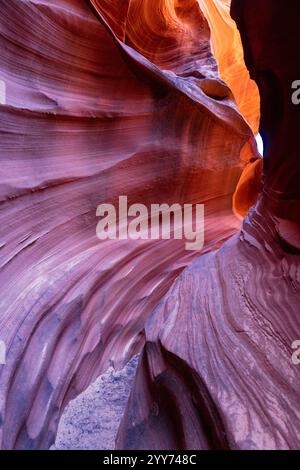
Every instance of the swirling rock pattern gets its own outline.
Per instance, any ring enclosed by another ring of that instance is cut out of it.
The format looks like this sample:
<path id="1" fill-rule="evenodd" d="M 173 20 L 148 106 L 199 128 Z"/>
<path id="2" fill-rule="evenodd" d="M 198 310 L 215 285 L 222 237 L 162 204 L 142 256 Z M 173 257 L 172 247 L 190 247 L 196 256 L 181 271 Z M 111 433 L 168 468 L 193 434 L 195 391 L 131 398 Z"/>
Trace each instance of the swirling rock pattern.
<path id="1" fill-rule="evenodd" d="M 274 239 L 278 239 L 278 231 L 265 207 L 261 206 L 245 220 L 242 232 L 228 242 L 216 253 L 201 257 L 185 269 L 146 325 L 146 344 L 127 411 L 119 432 L 118 448 L 138 449 L 298 449 L 300 425 L 299 392 L 300 382 L 298 369 L 291 361 L 292 350 L 291 345 L 299 335 L 300 326 L 299 317 L 299 258 L 285 251 L 279 243 L 274 244 Z"/>
<path id="2" fill-rule="evenodd" d="M 185 449 L 300 449 L 300 381 L 299 368 L 292 361 L 292 343 L 300 337 L 300 200 L 299 185 L 300 173 L 298 132 L 300 121 L 300 110 L 291 103 L 291 83 L 299 73 L 299 2 L 291 1 L 287 10 L 285 1 L 233 0 L 232 14 L 239 26 L 244 44 L 247 64 L 252 77 L 256 79 L 260 90 L 262 103 L 262 118 L 261 125 L 267 149 L 265 162 L 262 193 L 257 204 L 246 217 L 241 231 L 225 243 L 219 251 L 200 257 L 185 269 L 146 324 L 146 342 L 128 407 L 119 431 L 118 444 L 119 448 Z M 242 209 L 243 196 L 237 202 Z"/>
<path id="3" fill-rule="evenodd" d="M 127 195 L 130 203 L 206 203 L 205 253 L 214 249 L 239 229 L 240 223 L 231 210 L 233 194 L 243 169 L 252 158 L 257 158 L 252 131 L 238 110 L 228 86 L 219 79 L 217 65 L 210 49 L 210 34 L 208 25 L 197 1 L 159 1 L 155 7 L 152 1 L 60 0 L 0 0 L 0 79 L 6 83 L 6 103 L 0 106 L 1 187 L 0 236 L 1 244 L 0 335 L 7 345 L 7 364 L 0 367 L 0 442 L 3 449 L 47 449 L 54 441 L 59 418 L 66 404 L 111 365 L 120 367 L 143 346 L 145 321 L 181 271 L 197 254 L 185 251 L 184 241 L 99 241 L 96 237 L 96 207 L 102 203 L 115 203 L 121 194 Z"/>

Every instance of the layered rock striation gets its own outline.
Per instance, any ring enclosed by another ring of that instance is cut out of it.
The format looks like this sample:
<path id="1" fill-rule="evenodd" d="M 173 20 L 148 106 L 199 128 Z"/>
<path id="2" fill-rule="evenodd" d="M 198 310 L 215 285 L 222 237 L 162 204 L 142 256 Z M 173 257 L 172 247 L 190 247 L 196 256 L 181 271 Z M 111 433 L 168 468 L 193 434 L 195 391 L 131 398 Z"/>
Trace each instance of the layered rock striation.
<path id="1" fill-rule="evenodd" d="M 233 0 L 231 11 L 241 32 L 247 65 L 260 90 L 261 98 L 261 130 L 266 148 L 261 196 L 244 221 L 241 231 L 229 240 L 216 252 L 200 257 L 184 270 L 147 322 L 145 331 L 146 341 L 134 386 L 118 436 L 118 447 L 130 449 L 252 449 L 300 449 L 300 383 L 299 366 L 292 360 L 293 344 L 300 336 L 300 194 L 299 189 L 300 169 L 298 133 L 300 121 L 300 108 L 292 103 L 292 82 L 300 76 L 298 19 L 300 14 L 300 2 L 290 1 L 288 7 L 285 1 Z M 243 198 L 237 195 L 237 202 L 242 209 Z M 242 177 L 240 188 L 245 184 Z"/>
<path id="2" fill-rule="evenodd" d="M 143 346 L 145 322 L 185 266 L 199 254 L 185 251 L 184 240 L 109 240 L 100 242 L 96 236 L 96 207 L 102 203 L 116 203 L 120 195 L 127 195 L 129 203 L 205 203 L 205 253 L 214 250 L 240 228 L 240 220 L 232 212 L 232 198 L 243 170 L 258 159 L 252 130 L 258 117 L 257 102 L 251 117 L 241 115 L 229 87 L 220 79 L 217 63 L 211 51 L 209 26 L 202 3 L 191 0 L 181 1 L 31 0 L 0 0 L 0 80 L 6 84 L 5 103 L 0 105 L 0 184 L 0 294 L 1 298 L 0 337 L 7 345 L 6 365 L 0 365 L 0 444 L 3 449 L 45 449 L 54 442 L 59 418 L 66 404 L 77 395 L 110 366 L 121 367 Z M 242 187 L 236 212 L 247 211 L 252 203 Z M 226 77 L 226 60 L 221 68 Z"/>

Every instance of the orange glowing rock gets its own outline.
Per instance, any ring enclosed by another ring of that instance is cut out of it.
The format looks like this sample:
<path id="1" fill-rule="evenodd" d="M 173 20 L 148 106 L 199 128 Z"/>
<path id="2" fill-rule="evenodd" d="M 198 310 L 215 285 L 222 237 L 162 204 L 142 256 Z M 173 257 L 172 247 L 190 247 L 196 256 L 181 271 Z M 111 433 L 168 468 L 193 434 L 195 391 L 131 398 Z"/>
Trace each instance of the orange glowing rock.
<path id="1" fill-rule="evenodd" d="M 235 23 L 230 15 L 230 0 L 197 0 L 210 25 L 212 45 L 213 52 L 219 65 L 220 76 L 230 87 L 237 102 L 240 111 L 250 125 L 254 133 L 257 134 L 259 129 L 260 101 L 258 89 L 256 84 L 250 77 L 244 61 L 244 54 L 240 34 Z"/>
<path id="2" fill-rule="evenodd" d="M 249 162 L 245 168 L 239 181 L 237 188 L 233 197 L 233 205 L 235 212 L 245 218 L 249 210 L 256 202 L 260 192 L 261 192 L 262 182 L 263 161 L 260 157 L 252 162 Z"/>

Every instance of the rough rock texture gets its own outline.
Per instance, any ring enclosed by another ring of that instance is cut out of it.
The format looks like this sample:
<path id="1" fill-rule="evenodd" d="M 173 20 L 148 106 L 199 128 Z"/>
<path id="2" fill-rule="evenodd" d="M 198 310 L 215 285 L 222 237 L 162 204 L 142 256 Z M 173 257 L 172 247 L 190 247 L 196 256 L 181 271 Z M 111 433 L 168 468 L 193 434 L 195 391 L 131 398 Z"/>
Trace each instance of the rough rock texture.
<path id="1" fill-rule="evenodd" d="M 299 140 L 300 108 L 293 105 L 291 98 L 291 83 L 299 74 L 300 35 L 299 28 L 300 4 L 297 0 L 287 3 L 282 0 L 233 0 L 232 13 L 239 26 L 244 44 L 247 64 L 260 89 L 262 104 L 261 130 L 265 139 L 266 155 L 262 193 L 257 204 L 245 219 L 241 231 L 225 243 L 220 250 L 197 259 L 181 274 L 146 324 L 146 341 L 132 394 L 118 435 L 118 448 L 182 449 L 300 449 L 300 368 L 292 363 L 292 344 L 300 335 L 300 194 L 299 190 L 300 170 Z"/>
<path id="2" fill-rule="evenodd" d="M 119 430 L 118 448 L 145 449 L 300 449 L 299 369 L 291 362 L 291 345 L 299 336 L 300 326 L 299 315 L 299 258 L 283 249 L 278 238 L 277 229 L 263 205 L 245 221 L 242 232 L 226 243 L 217 253 L 204 256 L 191 264 L 177 280 L 146 326 L 146 344 L 126 416 Z"/>
<path id="3" fill-rule="evenodd" d="M 50 450 L 110 450 L 115 448 L 115 440 L 119 425 L 125 409 L 136 371 L 138 356 L 135 356 L 121 371 L 116 371 L 112 368 L 102 375 L 81 394 L 67 405 L 61 418 L 58 428 L 55 444 Z"/>
<path id="4" fill-rule="evenodd" d="M 206 203 L 205 253 L 216 248 L 239 228 L 241 222 L 232 214 L 232 195 L 245 165 L 257 157 L 252 131 L 238 111 L 228 87 L 219 78 L 216 63 L 211 53 L 209 27 L 196 0 L 135 1 L 33 0 L 0 0 L 0 79 L 6 82 L 6 105 L 0 105 L 1 199 L 0 225 L 1 257 L 0 295 L 1 299 L 0 324 L 1 339 L 7 343 L 7 364 L 0 367 L 0 444 L 3 449 L 31 449 L 48 448 L 54 441 L 59 418 L 66 404 L 83 390 L 111 365 L 122 367 L 142 346 L 145 321 L 186 264 L 198 253 L 185 252 L 184 241 L 99 241 L 96 237 L 96 207 L 103 202 L 115 203 L 119 195 L 128 195 L 129 203 Z"/>

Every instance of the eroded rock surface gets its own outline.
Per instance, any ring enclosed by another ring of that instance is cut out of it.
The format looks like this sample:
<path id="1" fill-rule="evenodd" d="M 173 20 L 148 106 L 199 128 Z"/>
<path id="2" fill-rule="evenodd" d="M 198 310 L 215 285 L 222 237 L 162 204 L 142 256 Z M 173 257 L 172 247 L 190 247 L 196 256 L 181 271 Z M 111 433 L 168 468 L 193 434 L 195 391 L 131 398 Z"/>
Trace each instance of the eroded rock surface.
<path id="1" fill-rule="evenodd" d="M 96 237 L 96 207 L 102 203 L 115 203 L 120 195 L 126 194 L 130 203 L 205 203 L 206 221 L 204 253 L 213 250 L 239 229 L 240 222 L 232 213 L 232 198 L 242 171 L 252 158 L 257 158 L 252 131 L 239 112 L 228 87 L 219 77 L 217 65 L 210 48 L 210 29 L 196 0 L 159 2 L 140 1 L 28 0 L 0 0 L 1 45 L 0 78 L 6 85 L 6 104 L 0 105 L 1 199 L 0 225 L 1 263 L 0 295 L 1 299 L 0 325 L 1 339 L 7 343 L 7 364 L 0 367 L 0 442 L 3 449 L 47 449 L 54 441 L 59 418 L 66 404 L 82 391 L 111 365 L 122 367 L 142 346 L 145 321 L 181 271 L 197 254 L 185 250 L 184 241 L 99 241 Z"/>
<path id="2" fill-rule="evenodd" d="M 258 202 L 245 219 L 240 233 L 231 238 L 219 251 L 204 256 L 193 262 L 178 278 L 146 325 L 146 343 L 138 369 L 138 373 L 128 407 L 119 432 L 118 447 L 136 449 L 300 449 L 300 380 L 299 367 L 292 362 L 292 343 L 300 337 L 300 194 L 299 190 L 300 172 L 299 143 L 300 108 L 291 103 L 292 83 L 300 74 L 299 59 L 300 48 L 298 21 L 300 14 L 300 3 L 292 0 L 288 5 L 283 1 L 233 0 L 231 13 L 239 25 L 245 49 L 246 61 L 252 77 L 257 81 L 261 95 L 261 131 L 265 139 L 266 153 L 264 164 L 262 192 Z"/>

